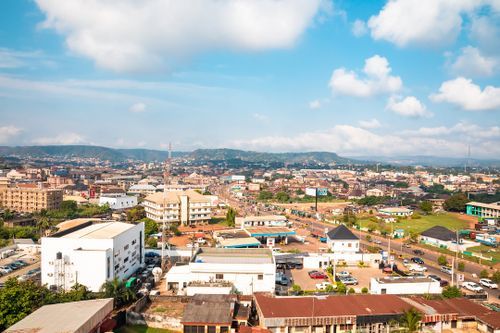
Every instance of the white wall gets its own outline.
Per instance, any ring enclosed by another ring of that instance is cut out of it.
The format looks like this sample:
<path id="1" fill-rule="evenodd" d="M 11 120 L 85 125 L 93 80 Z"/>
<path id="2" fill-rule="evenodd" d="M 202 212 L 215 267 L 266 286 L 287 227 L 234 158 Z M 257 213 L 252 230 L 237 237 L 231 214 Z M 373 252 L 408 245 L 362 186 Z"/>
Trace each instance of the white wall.
<path id="1" fill-rule="evenodd" d="M 438 281 L 427 282 L 393 283 L 379 283 L 376 278 L 371 278 L 370 283 L 370 294 L 382 294 L 382 289 L 386 289 L 385 294 L 428 294 L 426 293 L 435 294 L 439 294 L 443 291 Z"/>
<path id="2" fill-rule="evenodd" d="M 318 254 L 314 253 L 310 253 L 309 256 L 303 257 L 303 264 L 304 268 L 309 269 L 314 269 L 323 268 L 329 265 L 333 265 L 333 262 L 345 261 L 349 265 L 357 265 L 361 261 L 374 267 L 382 258 L 381 254 L 377 253 L 372 254 L 358 253 L 324 253 Z"/>
<path id="3" fill-rule="evenodd" d="M 327 243 L 329 248 L 334 252 L 340 252 L 355 253 L 359 251 L 359 240 L 331 240 L 331 239 L 327 237 Z"/>
<path id="4" fill-rule="evenodd" d="M 136 196 L 124 196 L 116 197 L 112 196 L 108 197 L 102 195 L 99 199 L 99 205 L 101 206 L 107 204 L 109 205 L 111 209 L 123 209 L 130 208 L 136 206 L 138 202 Z"/>

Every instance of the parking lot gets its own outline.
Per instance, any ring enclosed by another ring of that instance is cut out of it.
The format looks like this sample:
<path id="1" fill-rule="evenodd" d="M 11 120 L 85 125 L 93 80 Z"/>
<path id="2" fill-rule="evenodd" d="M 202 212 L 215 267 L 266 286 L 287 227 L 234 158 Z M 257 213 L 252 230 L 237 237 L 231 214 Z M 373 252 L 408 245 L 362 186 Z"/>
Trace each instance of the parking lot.
<path id="1" fill-rule="evenodd" d="M 39 271 L 38 273 L 34 270 L 39 270 L 40 266 L 40 259 L 38 255 L 27 253 L 23 251 L 17 251 L 14 255 L 0 260 L 0 284 L 2 284 L 10 278 L 13 277 L 22 277 L 24 280 L 33 278 L 34 279 L 39 278 Z"/>

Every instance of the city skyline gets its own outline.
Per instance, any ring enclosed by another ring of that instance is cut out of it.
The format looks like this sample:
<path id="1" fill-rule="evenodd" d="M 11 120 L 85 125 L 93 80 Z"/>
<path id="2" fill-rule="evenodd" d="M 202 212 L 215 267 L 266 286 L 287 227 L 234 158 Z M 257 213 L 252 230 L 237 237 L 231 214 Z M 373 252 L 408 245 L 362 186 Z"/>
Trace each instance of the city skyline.
<path id="1" fill-rule="evenodd" d="M 474 158 L 493 158 L 500 155 L 500 5 L 495 1 L 435 1 L 424 3 L 410 0 L 378 1 L 196 1 L 174 2 L 92 1 L 84 6 L 82 1 L 62 2 L 53 0 L 19 1 L 7 0 L 0 5 L 0 145 L 88 144 L 121 148 L 145 148 L 166 150 L 171 140 L 175 150 L 222 147 L 269 152 L 328 151 L 344 156 L 434 155 L 465 158 L 470 144 Z"/>

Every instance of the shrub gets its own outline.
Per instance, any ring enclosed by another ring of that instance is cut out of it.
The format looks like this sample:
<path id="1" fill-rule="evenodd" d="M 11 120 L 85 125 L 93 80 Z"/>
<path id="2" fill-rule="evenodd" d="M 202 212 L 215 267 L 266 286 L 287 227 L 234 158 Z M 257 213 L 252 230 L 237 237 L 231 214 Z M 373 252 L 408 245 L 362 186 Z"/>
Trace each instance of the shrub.
<path id="1" fill-rule="evenodd" d="M 461 262 L 458 263 L 458 267 L 457 267 L 459 271 L 463 272 L 464 270 L 465 272 L 465 263 L 461 261 Z"/>
<path id="2" fill-rule="evenodd" d="M 480 273 L 480 278 L 488 278 L 489 276 L 489 272 L 485 269 L 483 269 Z"/>
<path id="3" fill-rule="evenodd" d="M 445 298 L 455 298 L 463 296 L 460 290 L 457 286 L 447 286 L 449 287 L 445 287 L 442 292 L 442 296 Z"/>
<path id="4" fill-rule="evenodd" d="M 444 266 L 448 264 L 448 260 L 447 260 L 446 256 L 442 255 L 440 255 L 437 260 L 439 265 Z"/>
<path id="5" fill-rule="evenodd" d="M 367 287 L 363 287 L 361 290 L 362 295 L 363 294 L 367 294 L 368 292 L 368 288 Z"/>
<path id="6" fill-rule="evenodd" d="M 354 288 L 351 287 L 348 291 L 349 294 L 354 294 L 355 292 Z"/>

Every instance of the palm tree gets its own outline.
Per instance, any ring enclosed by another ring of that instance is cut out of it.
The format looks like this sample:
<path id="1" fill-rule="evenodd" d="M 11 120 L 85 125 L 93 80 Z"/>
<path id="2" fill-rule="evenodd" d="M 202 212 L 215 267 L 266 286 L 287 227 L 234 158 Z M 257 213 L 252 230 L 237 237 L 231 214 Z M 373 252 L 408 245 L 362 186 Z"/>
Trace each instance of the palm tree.
<path id="1" fill-rule="evenodd" d="M 125 282 L 115 277 L 113 280 L 106 281 L 101 288 L 101 292 L 105 297 L 114 298 L 115 302 L 115 308 L 118 308 L 125 304 L 126 304 L 134 300 L 136 297 L 135 293 L 130 289 L 125 286 Z"/>
<path id="2" fill-rule="evenodd" d="M 49 217 L 45 216 L 41 216 L 38 220 L 36 225 L 40 232 L 40 236 L 43 237 L 47 230 L 50 229 L 51 225 L 51 221 Z"/>
<path id="3" fill-rule="evenodd" d="M 399 322 L 401 327 L 405 328 L 405 331 L 410 333 L 418 331 L 422 317 L 421 313 L 419 313 L 415 308 L 411 308 L 408 310 L 404 311 L 402 317 L 401 317 Z"/>

